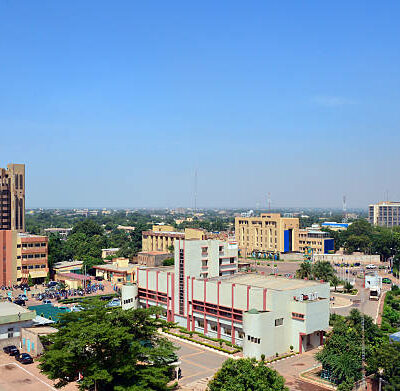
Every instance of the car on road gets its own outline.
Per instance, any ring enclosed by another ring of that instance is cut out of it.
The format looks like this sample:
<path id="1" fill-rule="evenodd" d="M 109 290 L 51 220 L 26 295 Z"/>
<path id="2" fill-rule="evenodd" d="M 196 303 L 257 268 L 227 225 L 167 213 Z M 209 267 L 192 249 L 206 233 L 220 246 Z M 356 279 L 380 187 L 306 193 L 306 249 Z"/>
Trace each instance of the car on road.
<path id="1" fill-rule="evenodd" d="M 28 300 L 27 296 L 24 294 L 20 294 L 18 297 L 18 299 L 26 301 Z"/>
<path id="2" fill-rule="evenodd" d="M 390 279 L 386 277 L 382 279 L 382 283 L 387 284 L 392 284 L 392 283 L 391 279 Z"/>
<path id="3" fill-rule="evenodd" d="M 3 348 L 3 352 L 7 354 L 9 354 L 10 350 L 16 349 L 18 348 L 14 345 L 9 345 L 4 347 Z"/>
<path id="4" fill-rule="evenodd" d="M 372 264 L 368 264 L 366 267 L 366 269 L 373 270 L 371 269 L 376 269 L 376 265 Z"/>
<path id="5" fill-rule="evenodd" d="M 23 300 L 18 298 L 19 299 L 15 299 L 13 302 L 13 303 L 21 306 L 25 306 L 25 300 Z"/>
<path id="6" fill-rule="evenodd" d="M 42 303 L 45 304 L 52 304 L 51 300 L 47 299 L 44 299 Z"/>
<path id="7" fill-rule="evenodd" d="M 22 353 L 21 355 L 16 356 L 16 360 L 23 364 L 28 364 L 33 363 L 33 359 L 30 354 L 26 353 Z"/>
<path id="8" fill-rule="evenodd" d="M 20 354 L 20 350 L 19 352 L 18 348 L 14 347 L 15 348 L 11 348 L 8 353 L 11 356 L 18 356 Z"/>

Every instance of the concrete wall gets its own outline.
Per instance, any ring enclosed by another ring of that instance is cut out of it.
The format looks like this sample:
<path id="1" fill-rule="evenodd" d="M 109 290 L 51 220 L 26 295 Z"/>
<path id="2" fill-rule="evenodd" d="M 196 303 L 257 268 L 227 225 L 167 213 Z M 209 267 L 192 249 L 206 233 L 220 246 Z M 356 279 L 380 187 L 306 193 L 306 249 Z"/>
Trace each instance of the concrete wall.
<path id="1" fill-rule="evenodd" d="M 350 254 L 352 255 L 340 254 L 314 254 L 314 261 L 328 261 L 332 263 L 353 263 L 358 262 L 362 264 L 380 264 L 380 256 L 378 255 Z"/>

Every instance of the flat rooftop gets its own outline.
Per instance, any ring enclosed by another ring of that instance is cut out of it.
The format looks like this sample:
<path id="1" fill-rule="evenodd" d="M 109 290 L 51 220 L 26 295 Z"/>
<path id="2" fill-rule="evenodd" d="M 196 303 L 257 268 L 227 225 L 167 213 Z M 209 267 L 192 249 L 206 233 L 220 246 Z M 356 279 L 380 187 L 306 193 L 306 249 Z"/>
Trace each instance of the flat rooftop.
<path id="1" fill-rule="evenodd" d="M 31 311 L 23 307 L 13 303 L 7 301 L 5 302 L 0 302 L 0 312 L 1 316 L 17 315 L 19 313 L 27 313 L 31 312 Z"/>
<path id="2" fill-rule="evenodd" d="M 33 327 L 23 328 L 37 335 L 49 334 L 58 332 L 58 329 L 57 329 L 53 327 L 45 326 L 41 326 L 43 327 Z"/>
<path id="3" fill-rule="evenodd" d="M 306 288 L 320 285 L 321 283 L 317 281 L 311 281 L 296 279 L 291 279 L 280 277 L 268 276 L 257 274 L 238 274 L 227 279 L 223 279 L 223 281 L 231 283 L 247 285 L 262 288 L 266 288 L 272 290 L 281 291 L 292 290 L 302 288 Z"/>
<path id="4" fill-rule="evenodd" d="M 168 252 L 160 251 L 142 251 L 137 254 L 152 255 L 159 255 L 170 254 L 172 257 L 172 254 Z"/>
<path id="5" fill-rule="evenodd" d="M 138 270 L 144 270 L 148 269 L 152 271 L 172 272 L 174 272 L 174 266 L 164 266 L 152 267 L 148 267 L 145 265 L 139 265 Z"/>

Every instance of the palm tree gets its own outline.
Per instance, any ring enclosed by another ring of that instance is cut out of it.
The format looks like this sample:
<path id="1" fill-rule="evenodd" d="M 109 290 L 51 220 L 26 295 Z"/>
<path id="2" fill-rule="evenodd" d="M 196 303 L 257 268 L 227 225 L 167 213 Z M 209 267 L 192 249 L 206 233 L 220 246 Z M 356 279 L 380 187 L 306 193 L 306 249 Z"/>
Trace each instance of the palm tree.
<path id="1" fill-rule="evenodd" d="M 307 278 L 308 279 L 312 278 L 312 267 L 311 263 L 307 262 L 303 262 L 300 266 L 300 267 L 296 272 L 296 277 L 299 278 L 303 279 Z"/>
<path id="2" fill-rule="evenodd" d="M 314 277 L 314 278 L 326 281 L 328 281 L 335 275 L 335 271 L 330 262 L 326 261 L 317 261 L 313 266 L 312 270 Z"/>
<path id="3" fill-rule="evenodd" d="M 341 281 L 337 276 L 336 274 L 332 276 L 330 280 L 330 284 L 335 287 L 334 288 L 335 292 L 336 292 L 337 287 L 341 282 Z"/>

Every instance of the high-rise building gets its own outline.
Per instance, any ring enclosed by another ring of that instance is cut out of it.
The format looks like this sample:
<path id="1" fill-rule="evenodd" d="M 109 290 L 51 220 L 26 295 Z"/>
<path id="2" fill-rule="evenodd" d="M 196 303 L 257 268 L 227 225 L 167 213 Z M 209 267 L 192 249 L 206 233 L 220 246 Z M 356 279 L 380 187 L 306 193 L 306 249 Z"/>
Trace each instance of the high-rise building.
<path id="1" fill-rule="evenodd" d="M 15 230 L 19 232 L 25 232 L 25 164 L 8 164 L 6 169 L 0 167 L 0 230 Z"/>
<path id="2" fill-rule="evenodd" d="M 391 227 L 400 225 L 400 202 L 383 201 L 378 203 L 369 205 L 369 222 L 374 225 L 384 226 L 387 227 Z"/>

